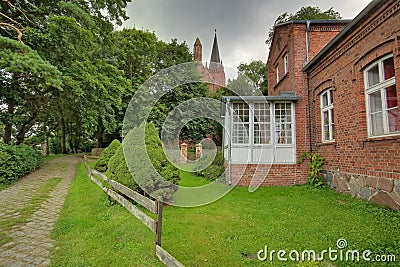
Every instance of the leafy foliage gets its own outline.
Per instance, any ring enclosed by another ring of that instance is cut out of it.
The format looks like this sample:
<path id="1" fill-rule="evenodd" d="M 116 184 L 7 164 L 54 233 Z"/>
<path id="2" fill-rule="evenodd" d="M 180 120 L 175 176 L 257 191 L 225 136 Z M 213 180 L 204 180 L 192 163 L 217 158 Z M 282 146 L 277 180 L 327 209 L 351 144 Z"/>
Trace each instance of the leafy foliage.
<path id="1" fill-rule="evenodd" d="M 254 84 L 256 88 L 262 91 L 264 95 L 268 95 L 268 75 L 267 71 L 266 64 L 260 60 L 254 60 L 249 63 L 241 63 L 237 68 L 239 72 L 239 75 L 246 75 Z"/>
<path id="2" fill-rule="evenodd" d="M 274 24 L 275 25 L 286 22 L 297 20 L 330 20 L 341 19 L 340 13 L 331 8 L 325 11 L 320 11 L 322 10 L 318 7 L 307 6 L 302 8 L 294 14 L 286 12 L 277 17 Z M 273 26 L 269 31 L 268 38 L 265 42 L 269 45 L 272 41 L 274 30 Z"/>
<path id="3" fill-rule="evenodd" d="M 212 163 L 205 169 L 201 171 L 197 171 L 196 174 L 197 175 L 201 176 L 209 180 L 215 180 L 219 178 L 221 174 L 225 171 L 223 154 L 222 151 L 218 151 L 216 154 L 214 159 Z"/>
<path id="4" fill-rule="evenodd" d="M 42 162 L 42 153 L 28 146 L 23 144 L 15 146 L 9 145 L 5 145 L 0 143 L 0 183 L 9 183 L 22 177 L 27 174 L 31 172 L 40 166 Z"/>
<path id="5" fill-rule="evenodd" d="M 303 161 L 307 159 L 309 160 L 308 165 L 309 169 L 310 168 L 307 179 L 307 184 L 312 186 L 315 187 L 323 187 L 325 184 L 325 180 L 321 173 L 323 169 L 322 167 L 324 163 L 324 159 L 321 155 L 317 153 L 303 152 L 298 162 L 299 163 L 305 162 Z"/>
<path id="6" fill-rule="evenodd" d="M 101 154 L 94 167 L 97 170 L 101 172 L 105 172 L 107 169 L 107 165 L 109 161 L 111 158 L 121 146 L 121 142 L 120 144 L 119 140 L 113 140 L 109 146 L 103 150 Z"/>
<path id="7" fill-rule="evenodd" d="M 122 145 L 111 158 L 108 163 L 108 170 L 106 174 L 109 178 L 117 181 L 136 191 L 142 191 L 137 184 L 137 180 L 147 193 L 159 199 L 170 199 L 176 188 L 165 181 L 167 181 L 176 186 L 180 179 L 178 169 L 171 164 L 167 159 L 163 151 L 162 145 L 155 127 L 152 123 L 143 124 L 139 127 L 132 129 L 125 138 L 124 141 L 129 143 L 128 149 L 143 150 L 139 153 L 134 154 L 138 156 L 130 160 L 129 169 L 126 163 Z M 145 145 L 141 144 L 137 137 L 143 129 L 146 126 Z M 150 163 L 147 159 L 147 156 L 150 160 Z"/>

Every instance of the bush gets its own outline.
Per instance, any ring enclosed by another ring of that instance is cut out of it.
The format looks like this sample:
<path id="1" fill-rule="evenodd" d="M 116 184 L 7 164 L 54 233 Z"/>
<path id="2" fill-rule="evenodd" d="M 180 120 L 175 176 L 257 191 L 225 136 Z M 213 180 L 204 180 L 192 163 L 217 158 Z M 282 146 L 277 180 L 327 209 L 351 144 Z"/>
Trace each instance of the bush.
<path id="1" fill-rule="evenodd" d="M 122 146 L 109 161 L 108 166 L 107 176 L 137 191 L 140 191 L 137 181 L 145 191 L 153 197 L 161 200 L 170 199 L 177 188 L 176 187 L 180 179 L 178 169 L 171 164 L 167 159 L 164 153 L 160 139 L 153 123 L 149 123 L 145 125 L 144 123 L 139 127 L 132 129 L 124 139 L 129 145 L 125 146 L 125 149 L 129 149 L 128 155 L 135 155 L 135 158 L 132 158 L 127 166 L 124 155 Z M 144 130 L 143 127 L 146 127 L 145 142 L 146 146 L 142 145 L 137 137 Z"/>
<path id="2" fill-rule="evenodd" d="M 97 171 L 104 172 L 107 170 L 107 166 L 108 162 L 118 149 L 122 147 L 121 143 L 116 139 L 111 142 L 111 143 L 107 148 L 103 150 L 101 154 L 94 167 Z"/>
<path id="3" fill-rule="evenodd" d="M 215 180 L 219 178 L 221 174 L 225 171 L 223 154 L 222 151 L 218 151 L 216 154 L 214 159 L 212 163 L 205 169 L 201 171 L 197 171 L 195 175 L 202 176 L 209 180 Z"/>
<path id="4" fill-rule="evenodd" d="M 0 183 L 6 184 L 19 179 L 25 175 L 31 172 L 40 166 L 43 158 L 42 153 L 24 144 L 16 146 L 0 144 Z"/>

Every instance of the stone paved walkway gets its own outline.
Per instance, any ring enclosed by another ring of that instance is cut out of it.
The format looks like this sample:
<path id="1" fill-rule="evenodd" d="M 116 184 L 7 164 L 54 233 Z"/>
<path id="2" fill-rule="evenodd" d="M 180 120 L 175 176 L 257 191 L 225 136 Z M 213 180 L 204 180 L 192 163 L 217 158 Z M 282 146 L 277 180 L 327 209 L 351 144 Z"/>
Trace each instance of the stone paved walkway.
<path id="1" fill-rule="evenodd" d="M 0 247 L 0 266 L 48 266 L 50 263 L 50 251 L 53 245 L 54 240 L 51 240 L 51 232 L 63 206 L 66 194 L 76 171 L 76 164 L 81 158 L 76 155 L 57 158 L 50 161 L 41 168 L 19 180 L 16 184 L 4 190 L 0 191 L 0 223 L 18 220 L 21 216 L 20 210 L 32 209 L 32 202 L 37 200 L 40 188 L 48 180 L 52 178 L 59 177 L 62 179 L 49 194 L 47 199 L 41 199 L 39 204 L 35 206 L 31 213 L 29 218 L 23 221 L 23 223 L 17 223 L 5 233 L 0 233 L 0 235 L 6 236 L 10 241 Z"/>

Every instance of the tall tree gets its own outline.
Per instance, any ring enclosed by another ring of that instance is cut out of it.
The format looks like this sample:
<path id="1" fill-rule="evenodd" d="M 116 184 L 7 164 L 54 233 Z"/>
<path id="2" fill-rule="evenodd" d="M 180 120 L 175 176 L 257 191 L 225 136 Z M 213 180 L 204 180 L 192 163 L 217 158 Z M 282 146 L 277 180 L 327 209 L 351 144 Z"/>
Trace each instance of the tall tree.
<path id="1" fill-rule="evenodd" d="M 260 90 L 265 95 L 269 94 L 268 93 L 268 78 L 266 64 L 264 63 L 260 60 L 255 60 L 248 63 L 242 63 L 237 67 L 239 74 L 240 75 L 244 75 L 248 77 L 252 82 L 254 82 L 255 87 Z"/>
<path id="2" fill-rule="evenodd" d="M 333 20 L 342 18 L 340 13 L 331 8 L 323 12 L 319 7 L 307 6 L 303 7 L 294 14 L 286 12 L 277 17 L 275 21 L 274 25 L 290 21 L 299 20 Z M 272 27 L 269 31 L 268 38 L 266 41 L 267 45 L 271 43 L 273 36 L 274 28 Z"/>
<path id="3" fill-rule="evenodd" d="M 0 117 L 5 124 L 4 143 L 10 143 L 12 134 L 13 126 L 15 126 L 16 143 L 22 143 L 28 133 L 35 124 L 38 117 L 44 105 L 48 103 L 53 94 L 60 91 L 61 85 L 60 72 L 47 61 L 41 58 L 38 53 L 27 46 L 16 41 L 5 37 L 0 37 L 0 81 L 1 85 L 0 96 Z"/>

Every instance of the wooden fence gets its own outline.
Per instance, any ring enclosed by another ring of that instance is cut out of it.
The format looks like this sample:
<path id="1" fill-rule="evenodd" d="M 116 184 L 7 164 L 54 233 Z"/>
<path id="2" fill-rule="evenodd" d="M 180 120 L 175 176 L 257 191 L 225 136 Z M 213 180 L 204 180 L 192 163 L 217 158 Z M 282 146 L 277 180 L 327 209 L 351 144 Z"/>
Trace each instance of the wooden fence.
<path id="1" fill-rule="evenodd" d="M 165 250 L 161 247 L 162 225 L 162 220 L 163 202 L 159 201 L 154 201 L 119 183 L 113 180 L 111 180 L 105 175 L 89 167 L 86 156 L 84 156 L 84 162 L 86 170 L 91 180 L 96 184 L 110 197 L 119 203 L 152 231 L 155 235 L 155 253 L 160 260 L 168 267 L 185 267 Z M 139 204 L 157 216 L 155 220 L 136 207 L 131 201 L 132 200 Z M 103 181 L 112 187 L 110 188 L 103 186 Z"/>

